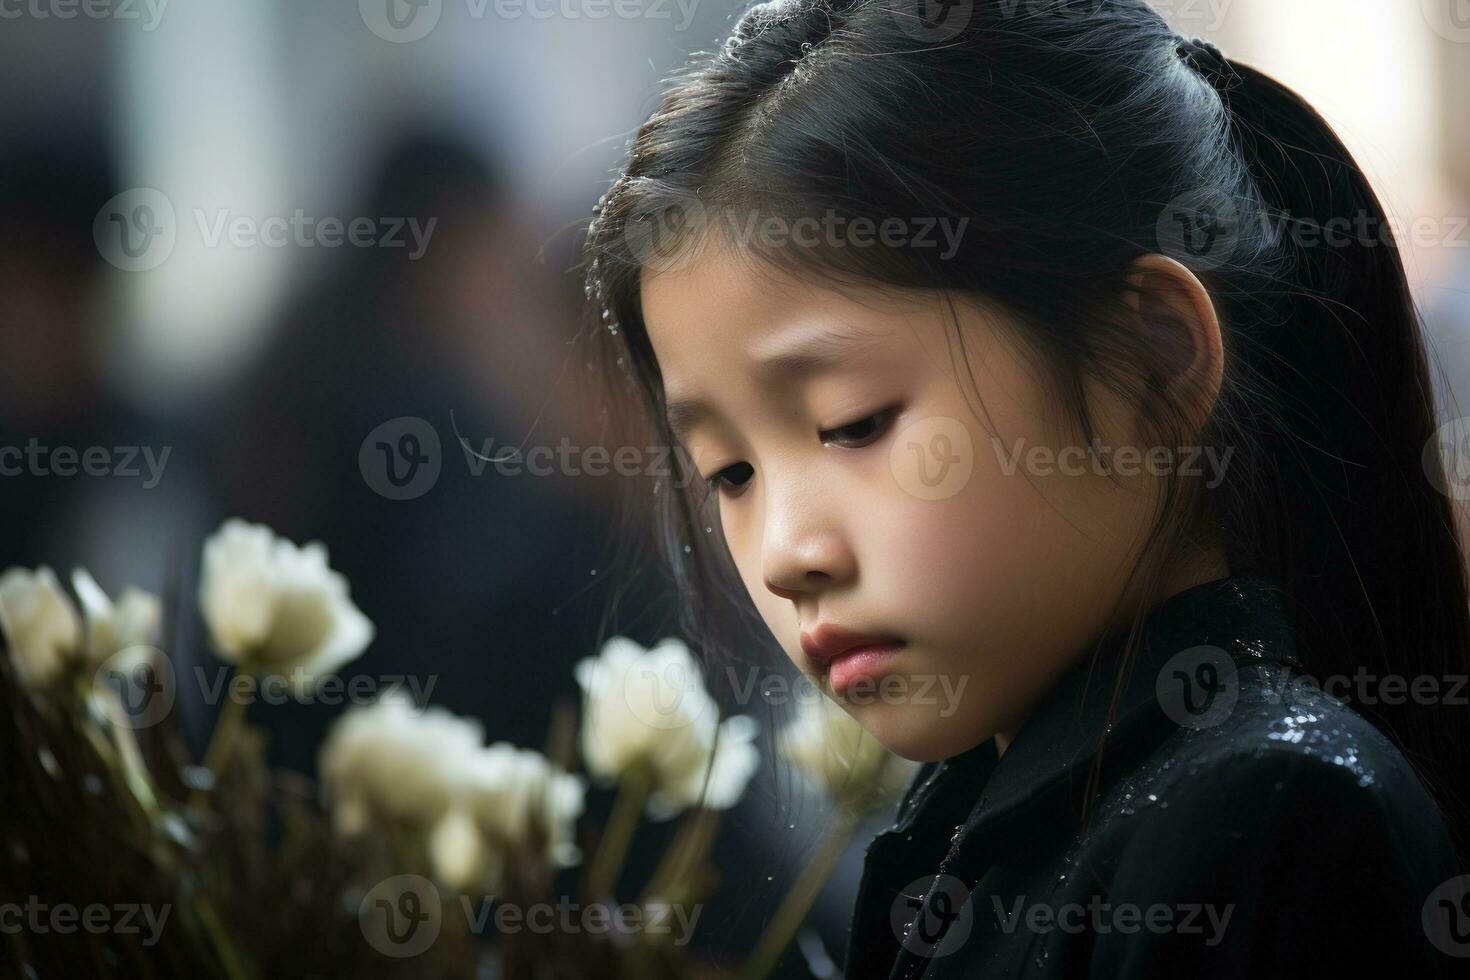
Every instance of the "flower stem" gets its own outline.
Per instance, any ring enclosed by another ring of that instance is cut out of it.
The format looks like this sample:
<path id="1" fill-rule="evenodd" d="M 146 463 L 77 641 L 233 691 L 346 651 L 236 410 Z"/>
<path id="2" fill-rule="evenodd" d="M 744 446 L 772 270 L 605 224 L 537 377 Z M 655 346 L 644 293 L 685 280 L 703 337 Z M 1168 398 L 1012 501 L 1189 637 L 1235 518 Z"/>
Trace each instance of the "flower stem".
<path id="1" fill-rule="evenodd" d="M 597 902 L 611 896 L 652 782 L 652 772 L 646 765 L 633 765 L 623 775 L 608 823 L 587 873 L 586 886 L 590 901 Z"/>
<path id="2" fill-rule="evenodd" d="M 134 730 L 129 725 L 129 719 L 115 693 L 107 688 L 95 691 L 95 696 L 102 711 L 110 721 L 109 731 L 116 748 L 115 756 L 122 780 L 142 808 L 151 826 L 156 826 L 161 817 L 161 812 L 148 770 L 142 756 Z"/>
<path id="3" fill-rule="evenodd" d="M 247 699 L 242 691 L 240 697 L 228 697 L 219 714 L 201 765 L 214 775 L 216 783 L 223 775 L 244 722 L 247 706 Z M 203 801 L 205 793 L 197 788 L 191 796 L 191 802 L 197 804 Z M 242 664 L 239 672 L 253 681 L 253 674 Z"/>
<path id="4" fill-rule="evenodd" d="M 817 853 L 787 894 L 748 960 L 741 974 L 742 980 L 762 980 L 776 965 L 781 954 L 790 942 L 844 851 L 856 828 L 856 820 L 845 818 L 836 830 L 825 838 Z"/>
<path id="5" fill-rule="evenodd" d="M 657 897 L 681 902 L 683 889 L 689 887 L 696 879 L 694 871 L 705 859 L 719 823 L 720 812 L 712 809 L 701 808 L 686 817 L 645 888 L 639 902 L 644 905 Z"/>
<path id="6" fill-rule="evenodd" d="M 228 980 L 248 980 L 250 975 L 243 965 L 230 940 L 228 932 L 222 923 L 209 900 L 203 896 L 196 897 L 195 909 L 214 947 Z"/>
<path id="7" fill-rule="evenodd" d="M 77 726 L 94 750 L 117 786 L 126 791 L 123 795 L 130 814 L 138 820 L 140 828 L 150 831 L 158 816 L 158 809 L 140 757 L 136 752 L 137 746 L 112 692 L 99 686 L 94 688 L 91 677 L 78 672 L 73 679 L 78 710 Z M 131 756 L 127 750 L 130 746 L 133 751 Z"/>

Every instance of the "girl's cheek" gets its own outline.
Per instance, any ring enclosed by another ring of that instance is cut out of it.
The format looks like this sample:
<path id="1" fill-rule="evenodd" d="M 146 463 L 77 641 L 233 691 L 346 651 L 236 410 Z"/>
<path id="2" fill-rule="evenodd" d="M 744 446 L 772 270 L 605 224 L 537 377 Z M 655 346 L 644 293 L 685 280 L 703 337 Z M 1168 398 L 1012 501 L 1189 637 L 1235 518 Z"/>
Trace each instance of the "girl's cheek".
<path id="1" fill-rule="evenodd" d="M 910 628 L 942 663 L 934 669 L 972 671 L 990 685 L 1029 684 L 1026 675 L 1033 669 L 1046 674 L 1095 628 L 1115 581 L 1113 548 L 1078 531 L 1077 527 L 1093 527 L 1078 510 L 1087 493 L 1080 485 L 1060 486 L 1041 476 L 1007 472 L 982 450 L 965 487 L 945 500 L 921 500 L 904 493 L 889 496 L 883 516 L 865 524 L 866 548 L 860 549 L 874 600 L 904 620 L 895 629 Z"/>

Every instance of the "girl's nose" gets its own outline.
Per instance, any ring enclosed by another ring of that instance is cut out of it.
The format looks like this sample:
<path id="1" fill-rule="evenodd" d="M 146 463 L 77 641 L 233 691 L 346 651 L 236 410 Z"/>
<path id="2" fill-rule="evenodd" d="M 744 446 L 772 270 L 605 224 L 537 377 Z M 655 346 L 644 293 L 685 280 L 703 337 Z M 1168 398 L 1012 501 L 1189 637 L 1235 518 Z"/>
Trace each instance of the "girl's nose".
<path id="1" fill-rule="evenodd" d="M 857 575 L 856 561 L 846 536 L 830 507 L 831 502 L 819 488 L 795 499 L 787 494 L 784 505 L 768 496 L 762 559 L 763 580 L 769 591 L 784 598 L 794 599 L 853 581 Z"/>

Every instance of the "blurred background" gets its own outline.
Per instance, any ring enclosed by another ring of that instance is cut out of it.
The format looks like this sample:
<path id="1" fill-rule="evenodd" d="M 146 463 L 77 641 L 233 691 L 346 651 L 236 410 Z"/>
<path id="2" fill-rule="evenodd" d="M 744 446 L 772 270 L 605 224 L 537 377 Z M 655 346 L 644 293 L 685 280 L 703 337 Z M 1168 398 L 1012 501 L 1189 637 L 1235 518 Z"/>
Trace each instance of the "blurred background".
<path id="1" fill-rule="evenodd" d="M 671 613 L 670 598 L 636 582 L 598 579 L 613 515 L 610 481 L 564 475 L 505 477 L 460 449 L 594 444 L 598 419 L 570 348 L 582 296 L 573 268 L 590 209 L 612 180 L 629 136 L 655 105 L 661 76 L 722 37 L 743 5 L 726 0 L 427 0 L 415 6 L 396 0 L 135 0 L 93 5 L 56 0 L 0 1 L 0 53 L 11 91 L 0 113 L 0 446 L 106 448 L 110 475 L 36 473 L 0 479 L 0 565 L 87 566 L 110 593 L 128 584 L 189 598 L 196 584 L 199 543 L 229 515 L 262 522 L 295 541 L 322 540 L 378 633 L 347 676 L 408 672 L 436 679 L 430 700 L 484 720 L 489 738 L 542 746 L 557 704 L 575 699 L 572 667 L 609 629 L 651 643 Z M 1470 5 L 1461 0 L 1161 0 L 1156 6 L 1184 34 L 1202 36 L 1297 88 L 1335 123 L 1404 227 L 1429 222 L 1403 249 L 1449 394 L 1470 403 L 1470 227 Z M 822 811 L 795 786 L 760 778 L 721 829 L 728 906 L 705 916 L 700 943 L 744 949 L 822 830 Z M 861 834 L 816 906 L 791 975 L 835 975 L 866 836 Z M 251 713 L 272 732 L 275 762 L 310 773 L 332 706 L 290 704 Z M 385 477 L 381 445 L 418 447 L 437 474 L 406 490 Z M 197 626 L 182 620 L 170 642 L 183 655 L 203 650 Z M 202 741 L 211 709 L 180 696 L 190 730 Z"/>

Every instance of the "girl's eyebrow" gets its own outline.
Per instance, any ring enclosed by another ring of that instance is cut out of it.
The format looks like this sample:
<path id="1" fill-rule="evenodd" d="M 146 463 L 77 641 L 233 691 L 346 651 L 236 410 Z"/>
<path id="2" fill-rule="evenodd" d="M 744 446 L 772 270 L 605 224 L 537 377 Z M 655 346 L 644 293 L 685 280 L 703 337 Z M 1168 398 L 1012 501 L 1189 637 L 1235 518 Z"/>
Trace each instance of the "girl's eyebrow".
<path id="1" fill-rule="evenodd" d="M 703 420 L 713 413 L 703 400 L 695 398 L 678 398 L 667 402 L 665 414 L 668 425 L 675 436 L 681 440 L 686 440 L 691 430 Z"/>
<path id="2" fill-rule="evenodd" d="M 858 350 L 879 341 L 881 337 L 869 333 L 850 332 L 828 327 L 819 330 L 789 331 L 754 349 L 752 358 L 758 372 L 784 381 L 814 374 L 826 369 Z"/>
<path id="3" fill-rule="evenodd" d="M 874 343 L 882 338 L 871 334 L 846 332 L 829 327 L 816 331 L 790 331 L 754 349 L 752 355 L 755 371 L 773 381 L 788 381 L 816 374 L 831 368 L 855 351 Z M 667 399 L 665 413 L 670 429 L 682 439 L 699 423 L 716 414 L 706 402 L 696 397 L 675 397 Z"/>

